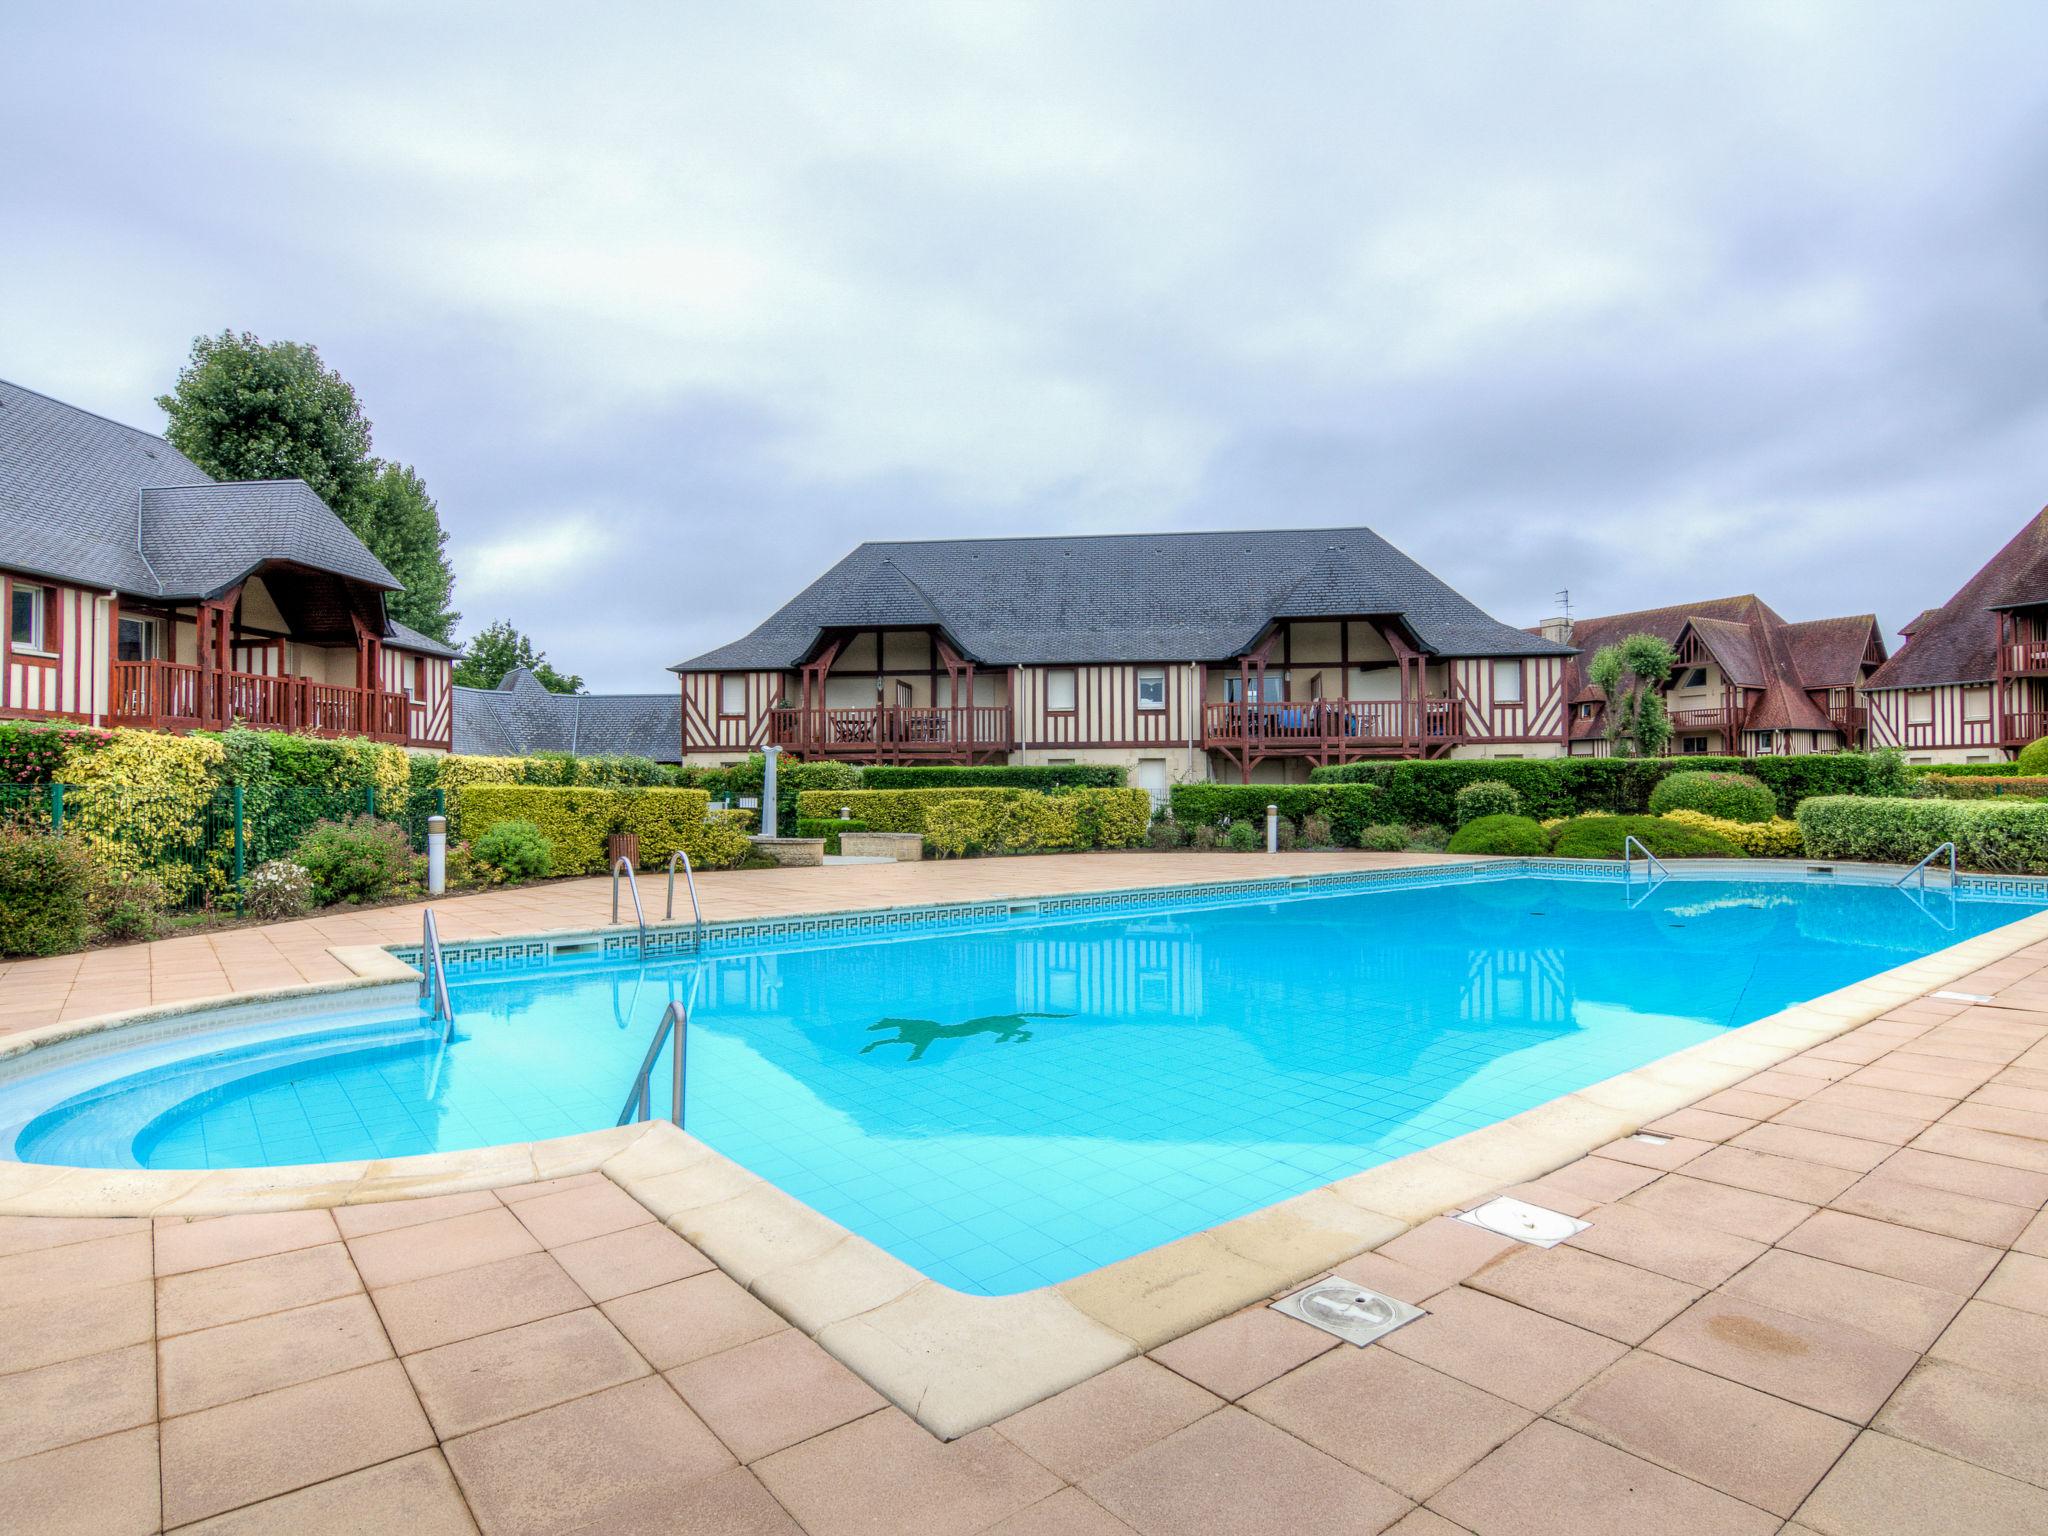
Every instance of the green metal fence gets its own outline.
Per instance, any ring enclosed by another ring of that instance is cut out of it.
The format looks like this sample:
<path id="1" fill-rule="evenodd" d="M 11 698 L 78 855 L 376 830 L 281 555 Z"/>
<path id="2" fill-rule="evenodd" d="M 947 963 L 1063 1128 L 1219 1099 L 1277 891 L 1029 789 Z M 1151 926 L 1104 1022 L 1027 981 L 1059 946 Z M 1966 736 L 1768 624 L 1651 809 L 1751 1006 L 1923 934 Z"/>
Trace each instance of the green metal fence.
<path id="1" fill-rule="evenodd" d="M 415 851 L 425 852 L 428 816 L 447 813 L 445 791 L 434 787 L 382 795 L 374 787 L 234 786 L 199 792 L 133 790 L 101 785 L 0 785 L 0 822 L 80 836 L 101 863 L 121 874 L 142 875 L 163 883 L 171 910 L 238 907 L 241 884 L 248 871 L 269 860 L 289 857 L 310 828 L 322 822 L 368 814 L 401 825 Z"/>

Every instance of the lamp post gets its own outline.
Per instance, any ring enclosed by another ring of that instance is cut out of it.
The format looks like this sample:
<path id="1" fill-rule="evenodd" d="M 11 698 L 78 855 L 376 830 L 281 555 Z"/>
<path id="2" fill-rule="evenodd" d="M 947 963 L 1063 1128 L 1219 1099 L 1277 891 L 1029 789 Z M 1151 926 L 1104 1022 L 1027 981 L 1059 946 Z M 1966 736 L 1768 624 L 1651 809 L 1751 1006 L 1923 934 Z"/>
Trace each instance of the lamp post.
<path id="1" fill-rule="evenodd" d="M 782 749 L 777 745 L 764 746 L 764 781 L 762 794 L 759 836 L 771 838 L 779 836 L 777 797 L 777 773 L 779 756 Z"/>

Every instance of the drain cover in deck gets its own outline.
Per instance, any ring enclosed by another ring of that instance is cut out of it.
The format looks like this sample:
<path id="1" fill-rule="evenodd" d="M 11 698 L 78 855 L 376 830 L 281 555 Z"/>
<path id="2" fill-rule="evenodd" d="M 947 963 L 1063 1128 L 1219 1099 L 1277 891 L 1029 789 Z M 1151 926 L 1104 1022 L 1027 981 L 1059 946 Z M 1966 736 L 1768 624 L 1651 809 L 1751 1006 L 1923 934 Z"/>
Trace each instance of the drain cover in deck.
<path id="1" fill-rule="evenodd" d="M 1361 1347 L 1426 1314 L 1423 1309 L 1333 1276 L 1270 1304 L 1279 1311 Z"/>
<path id="2" fill-rule="evenodd" d="M 1591 1224 L 1584 1221 L 1507 1196 L 1499 1196 L 1453 1218 L 1515 1240 L 1545 1248 L 1553 1247 Z"/>

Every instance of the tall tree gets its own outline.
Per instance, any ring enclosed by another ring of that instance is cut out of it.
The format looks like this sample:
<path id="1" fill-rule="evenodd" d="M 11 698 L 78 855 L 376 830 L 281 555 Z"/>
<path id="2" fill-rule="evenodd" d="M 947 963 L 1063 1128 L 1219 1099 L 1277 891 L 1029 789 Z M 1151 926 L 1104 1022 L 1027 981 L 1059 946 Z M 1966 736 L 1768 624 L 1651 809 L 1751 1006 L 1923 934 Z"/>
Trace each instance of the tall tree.
<path id="1" fill-rule="evenodd" d="M 386 598 L 391 617 L 439 641 L 448 642 L 461 615 L 450 607 L 454 576 L 446 554 L 447 537 L 440 525 L 436 506 L 420 476 L 409 466 L 374 460 L 375 472 L 357 504 L 360 510 L 359 536 L 402 583 L 404 591 Z"/>
<path id="2" fill-rule="evenodd" d="M 1672 733 L 1670 718 L 1659 689 L 1668 679 L 1677 660 L 1672 647 L 1660 637 L 1640 632 L 1598 650 L 1588 667 L 1589 679 L 1605 693 L 1607 707 L 1606 734 L 1616 753 L 1651 758 L 1664 750 Z"/>
<path id="3" fill-rule="evenodd" d="M 448 607 L 454 582 L 435 505 L 416 471 L 371 457 L 372 428 L 350 383 L 324 363 L 313 345 L 285 341 L 265 342 L 250 332 L 198 337 L 172 392 L 157 400 L 169 419 L 166 438 L 200 468 L 221 480 L 296 478 L 303 479 L 404 585 L 404 592 L 387 600 L 388 611 L 399 621 L 445 642 L 459 616 Z"/>
<path id="4" fill-rule="evenodd" d="M 578 675 L 560 673 L 547 663 L 544 653 L 535 649 L 530 639 L 505 620 L 487 626 L 465 644 L 463 658 L 452 671 L 455 685 L 493 690 L 514 668 L 524 668 L 552 692 L 570 694 L 582 692 L 583 679 Z"/>

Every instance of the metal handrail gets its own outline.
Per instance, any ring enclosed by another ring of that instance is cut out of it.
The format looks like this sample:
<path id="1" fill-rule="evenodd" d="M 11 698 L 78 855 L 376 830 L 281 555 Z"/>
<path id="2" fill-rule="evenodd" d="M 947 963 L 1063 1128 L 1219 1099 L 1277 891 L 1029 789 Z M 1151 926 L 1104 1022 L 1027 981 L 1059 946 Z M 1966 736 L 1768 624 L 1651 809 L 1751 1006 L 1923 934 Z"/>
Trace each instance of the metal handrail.
<path id="1" fill-rule="evenodd" d="M 688 1012 L 681 1000 L 671 1000 L 664 1012 L 661 1022 L 636 1074 L 626 1102 L 616 1122 L 620 1127 L 637 1120 L 651 1119 L 651 1072 L 663 1045 L 673 1037 L 672 1066 L 672 1120 L 679 1127 L 683 1126 L 685 1117 Z"/>
<path id="2" fill-rule="evenodd" d="M 672 855 L 668 869 L 668 882 L 665 920 L 673 920 L 674 912 L 675 877 L 677 866 L 680 861 L 685 877 L 688 892 L 693 911 L 697 944 L 701 948 L 704 922 L 695 885 L 692 865 L 686 850 L 677 849 Z"/>
<path id="3" fill-rule="evenodd" d="M 450 1029 L 454 1023 L 446 985 L 445 963 L 434 910 L 429 906 L 423 910 L 422 944 L 422 970 L 420 992 L 422 999 L 432 998 L 433 1018 L 444 1020 Z"/>
<path id="4" fill-rule="evenodd" d="M 640 939 L 641 953 L 645 957 L 647 928 L 636 878 L 631 860 L 622 855 L 615 861 L 612 871 L 612 900 L 611 921 L 615 926 L 619 920 L 619 876 L 621 872 L 625 874 L 632 897 Z"/>
<path id="5" fill-rule="evenodd" d="M 1901 887 L 1918 877 L 1919 887 L 1924 891 L 1926 884 L 1926 869 L 1929 864 L 1946 852 L 1951 890 L 1955 885 L 1957 878 L 1957 849 L 1954 841 L 1947 841 L 1933 849 L 1905 874 L 1894 883 Z"/>
<path id="6" fill-rule="evenodd" d="M 1632 884 L 1634 851 L 1640 851 L 1646 862 L 1646 889 L 1641 898 L 1631 901 L 1631 907 L 1646 899 L 1659 883 L 1659 876 L 1665 879 L 1671 878 L 1668 869 L 1634 834 L 1627 834 L 1624 840 L 1624 865 L 1625 883 Z"/>

